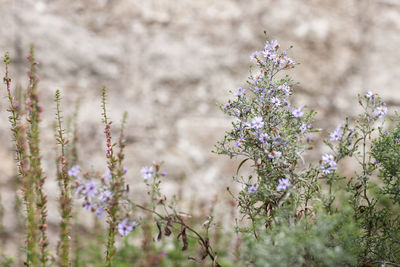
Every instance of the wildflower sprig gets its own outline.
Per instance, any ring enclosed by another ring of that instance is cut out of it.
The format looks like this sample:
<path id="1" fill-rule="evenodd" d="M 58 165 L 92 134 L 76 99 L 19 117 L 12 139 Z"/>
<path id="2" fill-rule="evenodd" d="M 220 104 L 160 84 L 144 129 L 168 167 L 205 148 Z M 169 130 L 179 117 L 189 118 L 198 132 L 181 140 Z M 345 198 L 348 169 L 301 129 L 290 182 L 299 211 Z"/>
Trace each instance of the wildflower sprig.
<path id="1" fill-rule="evenodd" d="M 311 133 L 318 130 L 312 128 L 313 119 L 315 112 L 292 106 L 290 100 L 294 85 L 291 79 L 287 75 L 280 79 L 275 79 L 276 75 L 281 71 L 293 68 L 296 64 L 287 55 L 286 51 L 280 52 L 280 46 L 277 41 L 267 41 L 263 51 L 254 53 L 251 58 L 256 64 L 256 71 L 252 70 L 248 82 L 248 88 L 245 90 L 241 88 L 234 94 L 235 98 L 228 101 L 228 104 L 221 106 L 221 111 L 235 118 L 232 124 L 232 130 L 227 133 L 224 139 L 216 145 L 216 153 L 225 154 L 231 157 L 240 157 L 244 158 L 238 169 L 242 166 L 245 161 L 250 161 L 255 170 L 255 175 L 250 176 L 246 179 L 237 176 L 235 180 L 244 185 L 238 198 L 241 211 L 248 215 L 253 221 L 257 216 L 261 216 L 269 221 L 273 219 L 272 214 L 274 209 L 286 202 L 298 205 L 303 194 L 289 194 L 293 190 L 299 193 L 303 190 L 300 185 L 309 177 L 302 177 L 302 173 L 298 171 L 298 164 L 303 161 L 302 154 L 312 148 L 309 143 Z"/>
<path id="2" fill-rule="evenodd" d="M 356 221 L 361 227 L 363 233 L 358 241 L 363 246 L 362 257 L 365 264 L 373 262 L 377 255 L 386 260 L 382 262 L 395 262 L 399 260 L 394 251 L 400 248 L 400 243 L 397 238 L 390 233 L 400 230 L 395 210 L 399 208 L 397 203 L 390 189 L 396 179 L 392 179 L 393 175 L 388 170 L 395 165 L 397 145 L 396 140 L 396 129 L 391 132 L 384 130 L 384 118 L 387 113 L 386 105 L 377 94 L 367 91 L 365 95 L 359 95 L 358 100 L 363 112 L 359 114 L 353 123 L 347 118 L 345 122 L 331 134 L 331 140 L 325 142 L 331 149 L 334 155 L 335 164 L 350 156 L 360 165 L 360 171 L 355 171 L 354 176 L 347 179 L 346 192 L 349 196 L 348 201 L 353 209 Z M 329 193 L 330 197 L 329 210 L 330 210 L 336 193 L 342 189 L 341 180 L 346 179 L 336 174 L 326 177 L 329 185 Z M 383 186 L 377 181 L 377 171 L 383 182 Z M 336 186 L 336 192 L 331 191 L 332 186 Z M 388 201 L 388 196 L 392 197 L 393 202 Z M 374 139 L 376 134 L 381 137 Z M 388 160 L 389 154 L 392 158 Z"/>
<path id="3" fill-rule="evenodd" d="M 56 140 L 60 147 L 60 155 L 57 161 L 58 165 L 57 170 L 57 178 L 61 193 L 60 198 L 61 221 L 60 224 L 60 240 L 59 244 L 60 254 L 60 266 L 64 266 L 66 267 L 70 265 L 70 221 L 72 210 L 72 203 L 71 190 L 70 179 L 67 168 L 68 164 L 67 153 L 67 144 L 69 143 L 65 136 L 65 132 L 62 126 L 61 105 L 61 101 L 60 92 L 61 91 L 57 90 L 55 95 L 56 109 Z"/>
<path id="4" fill-rule="evenodd" d="M 44 266 L 48 260 L 48 253 L 47 249 L 48 243 L 46 232 L 47 228 L 47 197 L 43 190 L 43 186 L 46 179 L 42 171 L 39 145 L 40 141 L 39 136 L 39 131 L 40 113 L 42 112 L 42 108 L 39 102 L 37 87 L 39 80 L 36 74 L 36 68 L 38 64 L 34 56 L 34 48 L 32 45 L 30 49 L 30 54 L 27 58 L 30 64 L 30 71 L 28 72 L 29 82 L 27 92 L 26 109 L 27 107 L 27 121 L 29 126 L 27 132 L 28 144 L 30 153 L 29 155 L 30 167 L 29 176 L 32 181 L 36 194 L 36 198 L 35 200 L 39 216 L 38 226 L 40 233 L 40 261 Z"/>
<path id="5" fill-rule="evenodd" d="M 123 137 L 124 126 L 121 127 L 120 142 L 119 141 L 120 149 L 118 156 L 114 155 L 114 149 L 115 143 L 112 143 L 111 130 L 111 121 L 108 120 L 106 108 L 106 88 L 103 86 L 102 96 L 103 122 L 105 126 L 106 146 L 106 150 L 107 166 L 110 173 L 111 179 L 109 182 L 110 187 L 109 191 L 112 193 L 112 198 L 110 202 L 110 206 L 106 209 L 108 216 L 108 222 L 109 226 L 108 233 L 108 238 L 106 252 L 106 266 L 112 266 L 112 261 L 115 254 L 115 236 L 118 224 L 118 214 L 121 196 L 125 190 L 124 175 L 125 173 L 122 165 L 124 144 Z M 123 124 L 124 125 L 126 119 L 126 115 L 124 115 Z"/>
<path id="6" fill-rule="evenodd" d="M 38 231 L 37 227 L 38 223 L 38 219 L 36 210 L 34 186 L 34 182 L 32 178 L 29 174 L 30 170 L 29 159 L 29 152 L 28 143 L 26 135 L 27 127 L 23 124 L 22 124 L 20 115 L 21 111 L 20 107 L 16 103 L 11 91 L 11 79 L 9 76 L 9 69 L 10 59 L 8 53 L 6 53 L 4 60 L 6 68 L 4 79 L 6 86 L 8 98 L 10 105 L 8 111 L 12 114 L 8 117 L 11 124 L 11 130 L 13 134 L 13 141 L 15 142 L 16 158 L 15 157 L 17 163 L 19 175 L 21 179 L 21 191 L 23 192 L 23 196 L 27 217 L 26 227 L 27 231 L 26 248 L 26 262 L 27 266 L 38 264 L 39 257 L 38 244 Z"/>
<path id="7" fill-rule="evenodd" d="M 147 206 L 142 205 L 131 202 L 132 206 L 154 214 L 157 227 L 159 231 L 157 238 L 157 241 L 161 239 L 163 235 L 168 236 L 175 232 L 177 236 L 177 239 L 181 239 L 183 244 L 182 251 L 188 250 L 188 238 L 196 238 L 201 248 L 201 258 L 197 259 L 189 256 L 189 258 L 197 261 L 201 261 L 208 257 L 213 261 L 213 266 L 220 266 L 217 260 L 217 255 L 210 244 L 209 229 L 212 225 L 213 218 L 209 217 L 207 221 L 203 225 L 205 233 L 204 234 L 197 230 L 188 223 L 186 219 L 191 217 L 191 215 L 187 213 L 178 211 L 175 200 L 168 201 L 166 196 L 162 194 L 160 186 L 164 177 L 166 177 L 166 173 L 161 171 L 161 164 L 154 162 L 152 166 L 146 166 L 141 169 L 142 178 L 148 188 L 147 192 L 150 198 L 150 204 Z"/>

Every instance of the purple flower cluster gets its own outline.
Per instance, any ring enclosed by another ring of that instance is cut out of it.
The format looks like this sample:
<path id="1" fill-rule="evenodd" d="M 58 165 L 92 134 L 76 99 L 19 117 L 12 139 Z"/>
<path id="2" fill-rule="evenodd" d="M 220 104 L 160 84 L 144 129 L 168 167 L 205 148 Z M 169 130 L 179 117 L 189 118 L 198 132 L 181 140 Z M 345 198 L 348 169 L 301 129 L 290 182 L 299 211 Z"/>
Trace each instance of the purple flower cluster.
<path id="1" fill-rule="evenodd" d="M 373 115 L 378 119 L 382 119 L 387 113 L 387 108 L 385 104 L 378 96 L 379 95 L 368 90 L 364 96 L 367 100 L 367 103 L 372 103 L 373 107 Z"/>
<path id="2" fill-rule="evenodd" d="M 94 212 L 97 217 L 101 218 L 105 209 L 110 203 L 112 199 L 112 194 L 110 191 L 103 188 L 92 180 L 85 183 L 84 184 L 78 176 L 76 182 L 77 187 L 76 190 L 79 196 L 84 198 L 82 206 L 86 209 L 90 211 Z"/>
<path id="3" fill-rule="evenodd" d="M 76 179 L 75 185 L 78 196 L 83 198 L 82 206 L 83 208 L 92 212 L 99 218 L 103 218 L 103 212 L 109 208 L 113 200 L 113 192 L 109 189 L 110 185 L 109 183 L 112 178 L 112 174 L 108 168 L 102 177 L 101 183 L 97 183 L 92 180 L 88 180 L 87 182 L 83 182 L 79 176 L 80 168 L 77 164 L 68 171 L 69 177 L 75 177 Z M 130 233 L 136 225 L 136 221 L 128 221 L 128 219 L 124 219 L 121 223 L 118 224 L 118 230 L 120 234 L 124 236 Z M 123 174 L 127 173 L 127 169 L 125 167 L 122 171 Z"/>
<path id="4" fill-rule="evenodd" d="M 292 59 L 288 57 L 286 52 L 280 53 L 278 51 L 280 47 L 279 43 L 275 40 L 271 40 L 273 41 L 267 41 L 264 47 L 264 50 L 260 52 L 257 51 L 253 53 L 250 57 L 251 60 L 256 60 L 258 65 L 265 64 L 268 62 L 272 62 L 275 68 L 279 68 L 281 69 L 294 67 L 295 63 Z M 264 62 L 261 57 L 262 57 L 266 60 Z"/>
<path id="5" fill-rule="evenodd" d="M 337 165 L 334 159 L 334 156 L 330 154 L 326 154 L 322 156 L 321 168 L 323 173 L 326 174 L 332 173 L 332 172 L 336 171 L 337 167 Z"/>

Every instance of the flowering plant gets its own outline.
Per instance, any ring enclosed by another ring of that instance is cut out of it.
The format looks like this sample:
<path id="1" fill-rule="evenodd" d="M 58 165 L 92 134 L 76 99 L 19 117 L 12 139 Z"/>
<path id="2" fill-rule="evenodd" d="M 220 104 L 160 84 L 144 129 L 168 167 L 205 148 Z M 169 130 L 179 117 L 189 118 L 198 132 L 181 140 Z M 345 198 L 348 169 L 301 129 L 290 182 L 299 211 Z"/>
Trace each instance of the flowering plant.
<path id="1" fill-rule="evenodd" d="M 119 138 L 114 143 L 106 106 L 106 89 L 102 95 L 102 116 L 104 125 L 106 170 L 101 172 L 84 172 L 85 166 L 80 167 L 77 151 L 78 136 L 76 124 L 70 143 L 62 124 L 60 91 L 56 91 L 56 118 L 55 137 L 58 145 L 57 180 L 59 188 L 60 232 L 56 255 L 51 254 L 47 237 L 47 197 L 44 190 L 45 176 L 42 170 L 39 146 L 39 125 L 42 108 L 38 101 L 36 66 L 32 47 L 28 60 L 30 64 L 29 81 L 24 110 L 11 91 L 11 79 L 8 72 L 9 56 L 5 56 L 6 71 L 4 81 L 10 106 L 8 110 L 19 177 L 16 184 L 20 185 L 26 218 L 24 266 L 48 266 L 51 262 L 62 266 L 84 266 L 88 265 L 123 266 L 135 264 L 142 266 L 164 266 L 164 259 L 169 258 L 170 267 L 189 259 L 199 265 L 208 258 L 214 266 L 378 266 L 400 266 L 400 225 L 399 221 L 400 199 L 400 132 L 399 115 L 394 116 L 390 124 L 386 123 L 388 110 L 386 105 L 378 95 L 369 91 L 357 98 L 363 111 L 353 119 L 348 118 L 329 134 L 324 153 L 319 154 L 320 161 L 307 163 L 307 154 L 313 150 L 312 139 L 320 130 L 313 127 L 314 111 L 294 106 L 291 98 L 295 90 L 295 82 L 281 72 L 294 68 L 296 64 L 280 46 L 277 41 L 267 41 L 262 51 L 257 51 L 250 57 L 253 64 L 246 87 L 239 87 L 233 94 L 233 99 L 219 108 L 233 118 L 232 126 L 221 141 L 216 144 L 215 153 L 241 158 L 233 179 L 239 187 L 238 194 L 228 188 L 235 201 L 230 201 L 230 208 L 238 207 L 243 220 L 234 220 L 234 209 L 225 221 L 214 215 L 217 198 L 212 202 L 210 212 L 199 218 L 178 210 L 180 198 L 175 196 L 169 199 L 162 192 L 161 186 L 167 175 L 161 171 L 161 165 L 155 162 L 138 170 L 146 186 L 148 198 L 144 203 L 137 203 L 129 193 L 129 184 L 125 181 L 128 170 L 124 165 L 125 129 L 126 113 L 123 118 Z M 103 235 L 101 228 L 93 238 L 105 246 L 103 253 L 90 252 L 95 260 L 86 263 L 80 257 L 82 248 L 79 244 L 79 233 L 74 233 L 73 214 L 73 195 L 78 199 L 84 209 L 96 215 L 96 220 L 107 217 L 107 234 Z M 221 232 L 217 222 L 218 218 L 223 226 L 232 221 L 236 223 L 236 242 L 232 245 L 232 233 Z M 355 172 L 344 177 L 341 171 L 343 162 L 353 162 Z M 133 235 L 143 235 L 141 247 L 137 250 L 136 239 L 129 239 Z M 9 266 L 13 260 L 0 253 L 3 266 Z M 250 167 L 250 175 L 239 175 L 244 164 Z M 115 245 L 121 236 L 122 246 Z M 175 248 L 166 252 L 166 246 Z M 189 256 L 181 257 L 188 250 Z"/>

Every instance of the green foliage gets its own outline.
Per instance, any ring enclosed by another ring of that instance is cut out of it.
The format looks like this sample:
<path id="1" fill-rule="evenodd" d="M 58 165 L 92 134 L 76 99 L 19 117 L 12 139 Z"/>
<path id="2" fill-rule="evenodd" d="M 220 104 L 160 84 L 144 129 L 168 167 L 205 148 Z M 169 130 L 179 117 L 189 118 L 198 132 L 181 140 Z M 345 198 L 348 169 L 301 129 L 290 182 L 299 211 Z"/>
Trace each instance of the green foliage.
<path id="1" fill-rule="evenodd" d="M 251 236 L 246 238 L 246 260 L 253 266 L 263 266 L 267 267 L 286 266 L 356 266 L 357 258 L 361 251 L 361 248 L 358 242 L 361 232 L 354 219 L 352 211 L 349 207 L 345 207 L 342 212 L 331 215 L 325 212 L 323 209 L 319 209 L 315 218 L 304 219 L 298 222 L 292 221 L 283 221 L 275 227 L 271 229 L 266 229 L 259 226 L 259 235 L 257 239 L 252 238 Z"/>
<path id="2" fill-rule="evenodd" d="M 372 153 L 377 162 L 381 166 L 379 175 L 384 184 L 382 189 L 384 194 L 388 194 L 396 203 L 400 204 L 400 125 L 397 125 L 393 130 L 385 132 L 381 132 L 379 138 L 374 141 L 374 145 Z"/>

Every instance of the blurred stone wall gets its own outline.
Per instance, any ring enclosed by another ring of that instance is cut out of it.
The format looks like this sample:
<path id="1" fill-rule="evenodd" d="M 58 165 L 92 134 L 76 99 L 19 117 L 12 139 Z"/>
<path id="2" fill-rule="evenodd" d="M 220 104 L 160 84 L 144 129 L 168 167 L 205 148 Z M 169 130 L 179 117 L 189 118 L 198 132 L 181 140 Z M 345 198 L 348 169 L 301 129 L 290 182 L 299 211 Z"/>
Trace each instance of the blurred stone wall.
<path id="1" fill-rule="evenodd" d="M 178 182 L 178 177 L 185 172 L 187 179 L 184 183 L 188 196 L 196 192 L 196 197 L 211 197 L 218 188 L 230 184 L 234 168 L 234 162 L 210 152 L 229 126 L 229 121 L 215 105 L 229 99 L 228 91 L 244 85 L 248 75 L 249 57 L 252 52 L 262 49 L 265 40 L 264 29 L 271 38 L 279 40 L 282 47 L 294 46 L 289 55 L 300 65 L 289 73 L 299 84 L 295 90 L 297 105 L 305 105 L 318 111 L 317 126 L 333 129 L 348 115 L 355 111 L 356 95 L 369 89 L 380 94 L 390 106 L 398 106 L 400 102 L 398 87 L 400 83 L 400 0 L 339 0 L 333 1 L 311 0 L 200 0 L 92 0 L 78 1 L 56 0 L 0 0 L 0 54 L 9 51 L 12 59 L 12 77 L 24 88 L 27 83 L 26 74 L 28 66 L 25 58 L 31 43 L 35 45 L 39 68 L 41 99 L 44 107 L 42 133 L 44 167 L 49 178 L 47 186 L 48 192 L 57 192 L 54 174 L 55 143 L 52 128 L 55 106 L 52 100 L 56 89 L 62 90 L 65 117 L 72 115 L 76 99 L 80 100 L 79 128 L 81 165 L 105 171 L 104 138 L 101 122 L 100 95 L 103 84 L 108 87 L 108 106 L 116 131 L 124 110 L 129 112 L 127 131 L 128 143 L 126 161 L 130 181 L 137 184 L 141 179 L 139 171 L 141 166 L 150 164 L 154 160 L 162 160 L 171 180 Z M 0 153 L 1 187 L 8 187 L 15 171 L 6 111 L 7 101 L 1 97 L 0 106 Z M 141 184 L 133 186 L 133 192 L 139 192 L 145 188 Z M 9 192 L 3 194 L 3 203 L 13 197 Z M 58 213 L 49 213 L 50 220 L 57 221 Z M 11 212 L 12 206 L 6 204 L 6 209 Z M 4 66 L 0 65 L 0 71 L 4 74 Z M 6 96 L 3 84 L 2 96 Z M 57 196 L 49 193 L 52 200 Z M 49 209 L 57 207 L 50 203 Z M 173 190 L 174 182 L 168 186 Z"/>

